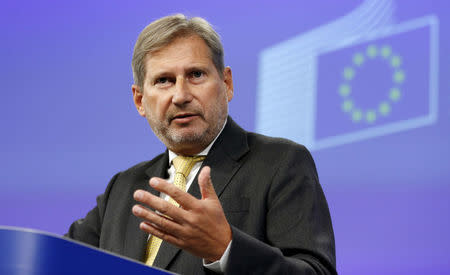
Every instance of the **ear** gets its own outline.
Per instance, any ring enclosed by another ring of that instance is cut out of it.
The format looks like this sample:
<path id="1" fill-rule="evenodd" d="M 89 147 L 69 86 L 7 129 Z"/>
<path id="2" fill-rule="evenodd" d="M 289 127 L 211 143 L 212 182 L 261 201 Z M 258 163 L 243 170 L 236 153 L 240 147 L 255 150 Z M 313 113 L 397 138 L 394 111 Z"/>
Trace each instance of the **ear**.
<path id="1" fill-rule="evenodd" d="M 223 75 L 224 82 L 226 90 L 228 102 L 229 102 L 232 100 L 234 93 L 233 87 L 232 72 L 230 67 L 226 67 L 224 70 Z"/>
<path id="2" fill-rule="evenodd" d="M 132 88 L 133 98 L 134 103 L 138 112 L 141 116 L 145 117 L 145 111 L 142 100 L 143 100 L 143 91 L 141 91 L 138 85 L 134 84 L 133 84 L 131 88 Z"/>

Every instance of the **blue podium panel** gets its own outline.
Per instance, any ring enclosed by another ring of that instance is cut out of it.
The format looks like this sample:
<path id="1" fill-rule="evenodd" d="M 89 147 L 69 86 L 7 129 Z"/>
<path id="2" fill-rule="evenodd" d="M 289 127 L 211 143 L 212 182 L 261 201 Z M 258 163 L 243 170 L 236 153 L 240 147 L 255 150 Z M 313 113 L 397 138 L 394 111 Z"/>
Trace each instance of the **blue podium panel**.
<path id="1" fill-rule="evenodd" d="M 76 242 L 54 235 L 33 230 L 11 227 L 4 227 L 0 226 L 0 274 L 17 275 L 25 275 L 82 274 L 86 275 L 93 274 L 106 274 L 110 275 L 119 274 L 153 274 L 157 275 L 168 274 L 172 274 L 165 271 L 149 267 L 139 262 L 135 261 L 107 252 L 102 251 L 93 247 Z"/>

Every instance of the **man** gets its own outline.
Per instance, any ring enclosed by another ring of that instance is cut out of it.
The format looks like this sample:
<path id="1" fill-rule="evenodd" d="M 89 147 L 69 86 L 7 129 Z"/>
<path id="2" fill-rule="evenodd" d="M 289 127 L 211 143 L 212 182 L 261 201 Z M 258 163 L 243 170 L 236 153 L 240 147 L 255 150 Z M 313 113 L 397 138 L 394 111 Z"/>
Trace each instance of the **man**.
<path id="1" fill-rule="evenodd" d="M 189 19 L 182 15 L 163 17 L 148 25 L 141 33 L 135 46 L 132 63 L 135 82 L 132 88 L 134 102 L 140 115 L 147 119 L 153 131 L 169 150 L 150 161 L 141 163 L 114 176 L 103 194 L 97 200 L 97 206 L 82 219 L 73 224 L 68 232 L 69 237 L 145 262 L 151 265 L 184 274 L 220 273 L 237 274 L 335 274 L 335 258 L 334 239 L 328 207 L 319 183 L 314 163 L 308 151 L 302 146 L 287 140 L 267 137 L 244 131 L 228 115 L 228 103 L 233 97 L 232 69 L 224 67 L 222 46 L 218 35 L 206 21 L 200 18 Z"/>

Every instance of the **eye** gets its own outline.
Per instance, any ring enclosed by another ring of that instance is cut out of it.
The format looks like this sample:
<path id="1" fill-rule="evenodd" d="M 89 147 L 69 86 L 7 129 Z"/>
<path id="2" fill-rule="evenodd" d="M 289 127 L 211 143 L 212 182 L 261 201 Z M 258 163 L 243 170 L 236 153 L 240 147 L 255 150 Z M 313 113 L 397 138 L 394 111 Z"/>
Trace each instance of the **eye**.
<path id="1" fill-rule="evenodd" d="M 170 86 L 171 86 L 171 84 L 175 83 L 175 79 L 169 76 L 161 76 L 156 78 L 155 79 L 153 85 L 159 88 L 166 88 Z"/>
<path id="2" fill-rule="evenodd" d="M 200 70 L 194 70 L 189 73 L 189 75 L 190 81 L 195 84 L 199 84 L 203 82 L 205 80 L 206 74 L 204 71 Z"/>
<path id="3" fill-rule="evenodd" d="M 192 77 L 195 78 L 199 78 L 203 76 L 205 74 L 201 71 L 195 71 L 191 72 Z"/>
<path id="4" fill-rule="evenodd" d="M 155 81 L 155 84 L 164 84 L 168 83 L 169 79 L 166 77 L 159 77 L 161 78 L 157 78 Z"/>

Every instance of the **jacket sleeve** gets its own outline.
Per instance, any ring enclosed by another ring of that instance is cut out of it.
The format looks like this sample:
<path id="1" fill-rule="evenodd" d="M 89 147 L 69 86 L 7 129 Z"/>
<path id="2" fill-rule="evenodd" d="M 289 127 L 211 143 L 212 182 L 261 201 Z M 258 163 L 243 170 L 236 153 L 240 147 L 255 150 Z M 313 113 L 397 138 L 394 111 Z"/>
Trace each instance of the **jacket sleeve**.
<path id="1" fill-rule="evenodd" d="M 265 240 L 259 240 L 235 227 L 232 227 L 232 242 L 225 274 L 337 274 L 335 264 L 335 252 L 334 235 L 327 203 L 319 182 L 314 162 L 309 152 L 304 147 L 300 150 L 294 150 L 288 152 L 283 160 L 279 162 L 277 171 L 271 181 L 269 190 L 266 199 L 266 217 Z"/>
<path id="2" fill-rule="evenodd" d="M 68 232 L 63 236 L 92 245 L 99 248 L 100 235 L 103 222 L 103 219 L 107 204 L 110 191 L 113 185 L 117 178 L 120 173 L 118 173 L 112 178 L 107 187 L 104 193 L 97 197 L 97 205 L 93 209 L 89 211 L 85 217 L 75 221 L 70 227 Z"/>

